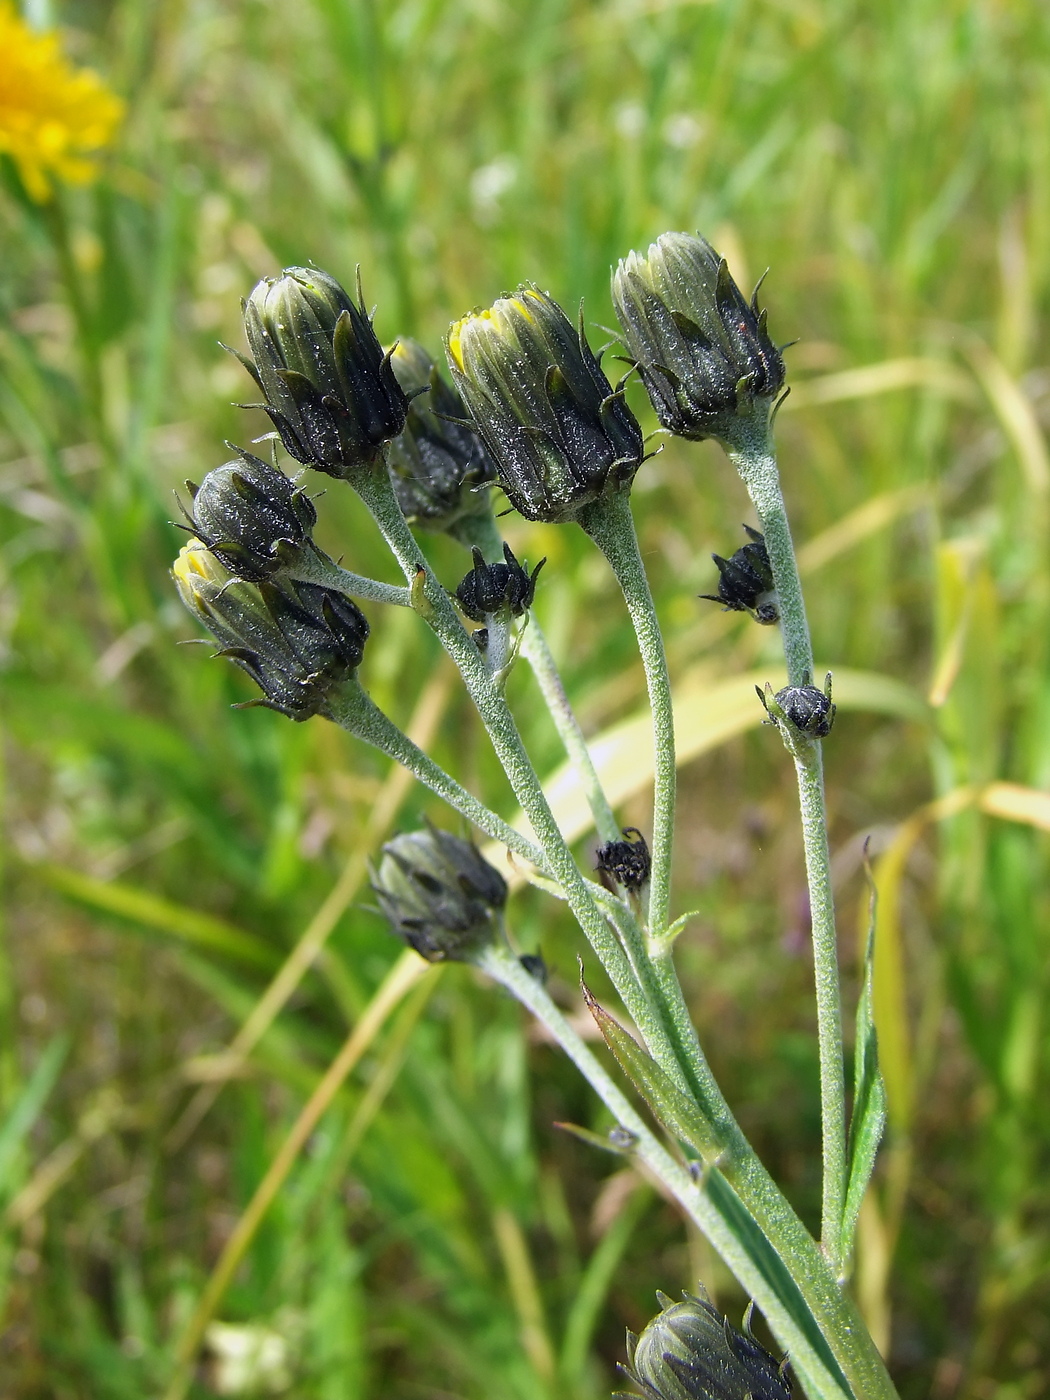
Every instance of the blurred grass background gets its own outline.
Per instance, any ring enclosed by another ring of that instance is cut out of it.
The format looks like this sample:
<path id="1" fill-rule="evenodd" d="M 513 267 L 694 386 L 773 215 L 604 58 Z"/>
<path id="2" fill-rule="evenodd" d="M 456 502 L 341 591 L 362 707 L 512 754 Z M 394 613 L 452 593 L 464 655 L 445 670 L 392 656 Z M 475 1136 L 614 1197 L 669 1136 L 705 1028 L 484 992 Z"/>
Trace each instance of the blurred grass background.
<path id="1" fill-rule="evenodd" d="M 210 1270 L 303 1105 L 398 953 L 355 881 L 387 825 L 442 811 L 330 725 L 228 708 L 251 693 L 244 677 L 193 648 L 166 572 L 178 544 L 171 490 L 267 427 L 229 404 L 255 393 L 216 341 L 240 345 L 238 302 L 258 277 L 310 259 L 350 282 L 358 262 L 382 338 L 414 333 L 435 348 L 449 318 L 529 277 L 608 326 L 610 263 L 667 228 L 702 229 L 746 282 L 772 268 L 764 295 L 796 389 L 781 419 L 782 467 L 820 660 L 871 674 L 826 749 L 849 1005 L 867 900 L 861 865 L 868 835 L 880 885 L 879 1015 L 891 1095 L 891 1134 L 864 1214 L 854 1285 L 906 1400 L 1024 1400 L 1050 1391 L 1047 835 L 1050 822 L 1048 256 L 1050 252 L 1050 11 L 1022 0 L 539 0 L 527 7 L 508 0 L 171 0 L 32 5 L 129 103 L 120 138 L 95 185 L 34 205 L 6 167 L 0 197 L 0 586 L 6 834 L 0 1068 L 0 1391 L 19 1398 L 159 1396 Z M 193 1394 L 593 1400 L 610 1392 L 624 1332 L 649 1316 L 654 1294 L 704 1281 L 733 1315 L 744 1303 L 706 1247 L 638 1180 L 551 1126 L 597 1119 L 586 1087 L 503 998 L 459 967 L 422 982 L 383 1027 L 296 1162 L 215 1316 Z M 744 1125 L 808 1220 L 819 1213 L 819 1127 L 803 872 L 791 772 L 778 743 L 757 726 L 683 767 L 675 908 L 700 910 L 680 944 L 683 975 L 706 1048 Z M 716 583 L 709 556 L 740 544 L 745 494 L 716 449 L 669 443 L 637 479 L 637 513 L 676 676 L 697 704 L 733 676 L 776 664 L 776 638 L 695 598 Z M 514 549 L 549 558 L 536 604 L 591 733 L 639 711 L 645 691 L 621 604 L 582 535 L 507 519 Z M 374 610 L 364 683 L 394 718 L 432 730 L 434 754 L 509 815 L 508 796 L 468 708 L 412 615 Z M 321 906 L 326 949 L 246 1060 L 222 1055 Z M 559 998 L 574 1006 L 577 938 L 560 909 L 526 891 L 511 911 L 522 944 L 544 950 Z M 339 485 L 321 480 L 322 542 L 355 569 L 393 579 L 370 524 Z M 527 676 L 511 689 L 541 772 L 559 755 Z M 440 540 L 432 558 L 450 586 L 466 566 L 455 545 Z M 875 704 L 873 673 L 897 679 L 911 699 Z M 624 804 L 623 820 L 648 825 L 644 791 Z"/>

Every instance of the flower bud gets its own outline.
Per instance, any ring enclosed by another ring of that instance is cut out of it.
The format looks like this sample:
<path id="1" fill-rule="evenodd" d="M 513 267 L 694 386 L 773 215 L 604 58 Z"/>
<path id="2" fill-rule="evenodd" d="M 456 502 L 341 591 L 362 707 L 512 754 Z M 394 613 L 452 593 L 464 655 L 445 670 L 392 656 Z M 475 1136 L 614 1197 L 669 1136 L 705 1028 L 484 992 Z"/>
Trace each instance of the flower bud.
<path id="1" fill-rule="evenodd" d="M 628 489 L 644 456 L 641 428 L 624 401 L 621 384 L 614 390 L 588 344 L 581 325 L 575 329 L 555 302 L 532 285 L 522 285 L 516 294 L 461 319 L 452 326 L 446 343 L 454 380 L 496 464 L 499 483 L 516 509 L 529 520 L 557 522 L 573 519 L 581 508 L 607 494 Z"/>
<path id="2" fill-rule="evenodd" d="M 379 869 L 373 872 L 372 888 L 395 933 L 429 961 L 453 960 L 466 961 L 497 937 L 508 891 L 503 877 L 483 859 L 474 844 L 430 826 L 423 830 L 400 835 L 384 845 Z"/>
<path id="3" fill-rule="evenodd" d="M 596 868 L 601 874 L 611 876 L 613 880 L 625 889 L 636 892 L 648 882 L 651 871 L 651 856 L 643 834 L 636 828 L 630 827 L 623 830 L 624 840 L 605 843 L 596 851 Z"/>
<path id="4" fill-rule="evenodd" d="M 830 734 L 838 708 L 831 701 L 830 686 L 824 691 L 812 685 L 797 687 L 785 687 L 775 695 L 775 700 L 791 724 L 813 737 L 822 738 Z"/>
<path id="5" fill-rule="evenodd" d="M 502 612 L 509 618 L 521 616 L 532 604 L 537 576 L 546 561 L 542 558 L 530 575 L 526 565 L 519 564 L 508 544 L 504 541 L 503 548 L 505 563 L 487 563 L 480 549 L 475 546 L 472 551 L 474 566 L 457 587 L 456 596 L 462 610 L 472 621 L 483 622 Z"/>
<path id="6" fill-rule="evenodd" d="M 755 688 L 773 723 L 781 724 L 785 721 L 795 729 L 814 738 L 824 738 L 831 732 L 838 708 L 832 702 L 832 675 L 828 671 L 823 690 L 808 682 L 801 686 L 786 686 L 774 695 L 768 682 L 765 689 Z"/>
<path id="7" fill-rule="evenodd" d="M 343 595 L 316 585 L 290 581 L 252 583 L 232 577 L 203 542 L 194 539 L 182 549 L 171 571 L 185 607 L 217 638 L 223 654 L 241 666 L 263 690 L 266 699 L 257 702 L 299 721 L 323 711 L 332 692 L 351 677 L 361 661 L 370 627 L 357 605 Z"/>
<path id="8" fill-rule="evenodd" d="M 339 478 L 374 462 L 383 444 L 400 434 L 405 424 L 408 403 L 363 307 L 359 281 L 357 303 L 334 278 L 318 269 L 287 268 L 280 277 L 260 280 L 244 306 L 244 325 L 255 362 L 237 354 L 265 395 L 264 407 L 288 452 L 297 460 Z"/>
<path id="9" fill-rule="evenodd" d="M 306 544 L 318 516 L 308 495 L 275 467 L 241 449 L 235 449 L 239 457 L 207 473 L 199 487 L 187 481 L 192 497 L 190 520 L 199 539 L 205 543 L 232 574 L 241 579 L 260 580 L 277 572 L 283 565 L 276 546 L 281 543 L 296 547 Z"/>
<path id="10" fill-rule="evenodd" d="M 691 439 L 716 438 L 732 445 L 753 428 L 755 418 L 764 428 L 785 378 L 783 359 L 766 332 L 766 313 L 758 309 L 757 288 L 749 304 L 729 274 L 727 264 L 701 236 L 665 232 L 649 249 L 646 257 L 632 251 L 613 274 L 613 298 L 629 356 L 634 360 L 662 425 L 672 433 Z"/>
<path id="11" fill-rule="evenodd" d="M 685 1295 L 682 1303 L 673 1303 L 666 1295 L 657 1294 L 663 1308 L 638 1337 L 628 1336 L 630 1365 L 626 1372 L 649 1400 L 791 1400 L 792 1386 L 784 1368 L 751 1336 L 745 1319 L 745 1332 L 735 1329 L 707 1299 Z"/>
<path id="12" fill-rule="evenodd" d="M 724 610 L 746 611 L 761 625 L 772 625 L 779 621 L 779 610 L 771 566 L 763 536 L 745 524 L 744 528 L 751 541 L 741 547 L 727 560 L 716 554 L 711 555 L 719 570 L 718 595 L 699 595 L 704 599 L 723 603 Z"/>
<path id="13" fill-rule="evenodd" d="M 496 479 L 496 467 L 477 433 L 463 421 L 468 413 L 458 393 L 444 380 L 425 348 L 415 341 L 403 338 L 392 348 L 390 364 L 410 404 L 404 431 L 390 443 L 387 458 L 397 499 L 408 522 L 429 530 L 452 533 L 462 520 L 487 514 L 491 508 L 484 486 Z"/>

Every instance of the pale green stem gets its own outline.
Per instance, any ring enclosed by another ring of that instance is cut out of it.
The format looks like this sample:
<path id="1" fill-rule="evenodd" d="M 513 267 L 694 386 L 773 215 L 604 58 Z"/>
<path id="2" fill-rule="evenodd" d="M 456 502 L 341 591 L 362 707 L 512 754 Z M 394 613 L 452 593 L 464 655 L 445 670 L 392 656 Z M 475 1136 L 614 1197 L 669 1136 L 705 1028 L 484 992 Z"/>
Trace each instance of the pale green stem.
<path id="1" fill-rule="evenodd" d="M 546 870 L 543 854 L 538 847 L 504 821 L 459 784 L 397 727 L 374 703 L 355 678 L 342 687 L 329 701 L 329 717 L 348 732 L 379 750 L 399 763 L 453 808 L 492 839 L 500 842 L 542 871 Z"/>
<path id="2" fill-rule="evenodd" d="M 295 561 L 287 566 L 287 575 L 294 579 L 330 588 L 355 598 L 401 606 L 411 606 L 411 593 L 408 587 L 387 584 L 343 569 L 322 551 L 312 545 L 301 551 Z"/>
<path id="3" fill-rule="evenodd" d="M 658 937 L 668 926 L 676 781 L 674 723 L 670 683 L 660 628 L 638 544 L 628 492 L 620 490 L 583 509 L 577 519 L 606 556 L 621 587 L 635 629 L 648 687 L 654 734 L 654 803 L 649 911 L 650 933 Z"/>
<path id="4" fill-rule="evenodd" d="M 543 1024 L 595 1090 L 620 1127 L 632 1134 L 631 1152 L 658 1179 L 705 1234 L 765 1316 L 780 1344 L 786 1348 L 811 1400 L 841 1400 L 851 1393 L 858 1400 L 894 1400 L 895 1392 L 877 1356 L 858 1358 L 856 1343 L 866 1340 L 865 1330 L 836 1288 L 833 1292 L 838 1317 L 816 1314 L 826 1345 L 818 1348 L 781 1301 L 794 1284 L 806 1294 L 795 1263 L 773 1283 L 768 1273 L 756 1265 L 756 1256 L 745 1247 L 736 1203 L 717 1162 L 695 1176 L 674 1159 L 554 1003 L 540 981 L 530 975 L 505 948 L 495 947 L 483 950 L 477 965 L 505 987 Z"/>
<path id="5" fill-rule="evenodd" d="M 632 1019 L 646 1037 L 663 1035 L 663 1026 L 638 985 L 625 954 L 590 893 L 557 824 L 505 700 L 444 590 L 433 576 L 399 507 L 385 465 L 380 462 L 372 472 L 360 471 L 350 481 L 373 516 L 414 591 L 414 605 L 434 631 L 458 667 L 520 805 L 528 819 L 544 854 L 546 869 L 564 891 L 571 910 L 611 978 Z"/>
<path id="6" fill-rule="evenodd" d="M 780 726 L 796 764 L 808 884 L 814 958 L 821 1089 L 823 1156 L 822 1246 L 837 1277 L 843 1273 L 842 1227 L 847 1185 L 846 1117 L 840 986 L 820 742 L 800 734 L 795 736 Z M 813 684 L 813 656 L 802 591 L 770 431 L 760 424 L 751 439 L 742 433 L 740 445 L 728 451 L 754 503 L 770 560 L 779 603 L 784 650 L 790 686 Z"/>
<path id="7" fill-rule="evenodd" d="M 603 789 L 585 737 L 566 693 L 556 664 L 542 629 L 532 613 L 522 636 L 521 652 L 529 663 L 563 746 L 582 786 L 600 838 L 605 842 L 618 840 L 621 836 L 619 825 Z M 503 543 L 494 518 L 489 514 L 471 518 L 461 533 L 480 548 L 488 561 L 501 561 Z"/>

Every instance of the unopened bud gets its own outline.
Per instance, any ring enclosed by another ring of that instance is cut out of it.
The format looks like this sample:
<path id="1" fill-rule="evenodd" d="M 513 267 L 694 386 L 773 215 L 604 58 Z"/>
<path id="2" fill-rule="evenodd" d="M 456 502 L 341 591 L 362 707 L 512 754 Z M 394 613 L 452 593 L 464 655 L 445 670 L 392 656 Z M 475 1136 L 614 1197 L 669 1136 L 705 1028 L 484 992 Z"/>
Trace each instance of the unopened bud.
<path id="1" fill-rule="evenodd" d="M 475 622 L 484 622 L 496 616 L 518 617 L 532 605 L 537 577 L 546 560 L 542 558 L 530 575 L 526 565 L 519 564 L 508 544 L 503 542 L 504 563 L 487 563 L 480 549 L 475 546 L 472 551 L 473 567 L 456 589 L 456 597 L 464 613 Z"/>
<path id="2" fill-rule="evenodd" d="M 745 434 L 754 435 L 756 419 L 763 430 L 785 379 L 783 359 L 766 331 L 766 312 L 758 310 L 757 287 L 749 304 L 731 277 L 726 262 L 701 236 L 667 232 L 651 245 L 646 256 L 633 252 L 620 262 L 613 276 L 613 298 L 628 353 L 634 360 L 662 425 L 676 435 L 692 439 L 717 438 L 732 446 Z"/>
<path id="3" fill-rule="evenodd" d="M 648 1400 L 791 1400 L 792 1388 L 786 1369 L 755 1340 L 746 1324 L 743 1333 L 731 1325 L 706 1298 L 683 1295 L 684 1301 L 675 1304 L 666 1295 L 657 1294 L 663 1308 L 638 1337 L 628 1336 L 629 1367 L 625 1370 Z"/>
<path id="4" fill-rule="evenodd" d="M 447 348 L 455 382 L 497 466 L 498 480 L 514 507 L 527 519 L 554 522 L 572 520 L 583 507 L 613 492 L 628 489 L 644 455 L 641 429 L 623 399 L 622 385 L 613 388 L 589 346 L 581 325 L 575 328 L 552 298 L 530 285 L 522 285 L 516 293 L 457 321 L 448 333 Z"/>
<path id="5" fill-rule="evenodd" d="M 362 612 L 348 597 L 316 585 L 286 580 L 253 583 L 233 577 L 201 540 L 193 540 L 182 549 L 171 571 L 184 605 L 220 642 L 220 654 L 230 658 L 251 676 L 266 696 L 257 702 L 299 721 L 325 711 L 333 692 L 350 678 L 360 663 L 370 628 Z"/>
<path id="6" fill-rule="evenodd" d="M 391 350 L 391 366 L 410 403 L 404 431 L 390 443 L 387 459 L 399 505 L 409 522 L 428 530 L 454 533 L 462 521 L 491 512 L 488 494 L 484 487 L 495 480 L 496 468 L 477 432 L 466 424 L 467 410 L 458 393 L 442 377 L 427 351 L 417 342 L 403 337 Z"/>
<path id="7" fill-rule="evenodd" d="M 398 436 L 405 424 L 408 403 L 360 300 L 356 303 L 335 279 L 318 269 L 294 267 L 285 270 L 280 277 L 260 280 L 245 305 L 244 323 L 254 362 L 236 352 L 266 397 L 264 407 L 288 452 L 297 460 L 339 478 L 374 462 L 383 444 Z"/>
<path id="8" fill-rule="evenodd" d="M 624 840 L 608 842 L 601 846 L 596 853 L 597 870 L 604 875 L 608 875 L 624 888 L 630 891 L 637 891 L 649 881 L 651 870 L 651 856 L 643 834 L 637 828 L 629 827 L 623 830 Z"/>
<path id="9" fill-rule="evenodd" d="M 722 603 L 725 610 L 746 611 L 761 625 L 772 625 L 779 621 L 779 609 L 770 562 L 764 539 L 760 533 L 745 524 L 744 528 L 749 537 L 749 543 L 742 546 L 727 560 L 716 554 L 711 556 L 719 569 L 718 595 L 699 595 L 704 599 Z"/>
<path id="10" fill-rule="evenodd" d="M 187 482 L 192 498 L 191 522 L 198 537 L 238 579 L 260 580 L 279 571 L 283 563 L 277 548 L 279 544 L 300 548 L 308 539 L 318 517 L 309 496 L 277 468 L 239 448 L 238 458 L 208 472 L 199 487 Z"/>
<path id="11" fill-rule="evenodd" d="M 507 885 L 501 875 L 483 859 L 474 844 L 432 827 L 398 836 L 384 845 L 378 870 L 373 872 L 372 888 L 395 933 L 429 961 L 455 960 L 468 961 L 500 934 L 502 913 L 507 897 Z"/>

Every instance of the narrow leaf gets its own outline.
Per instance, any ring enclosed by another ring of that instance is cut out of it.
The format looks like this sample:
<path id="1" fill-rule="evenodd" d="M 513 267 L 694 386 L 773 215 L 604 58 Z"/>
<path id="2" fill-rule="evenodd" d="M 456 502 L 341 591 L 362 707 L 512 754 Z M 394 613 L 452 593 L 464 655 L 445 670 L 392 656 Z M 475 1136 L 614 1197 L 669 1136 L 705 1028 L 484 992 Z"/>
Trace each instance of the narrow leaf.
<path id="1" fill-rule="evenodd" d="M 0 1125 L 0 1194 L 7 1194 L 8 1174 L 18 1149 L 36 1121 L 57 1079 L 69 1048 L 69 1038 L 59 1033 L 52 1039 L 41 1055 L 30 1077 Z"/>
<path id="2" fill-rule="evenodd" d="M 183 942 L 223 953 L 244 963 L 270 969 L 276 965 L 277 957 L 263 941 L 216 917 L 167 900 L 144 890 L 115 881 L 105 881 L 62 866 L 42 865 L 34 868 L 57 890 L 75 901 L 173 936 Z"/>
<path id="3" fill-rule="evenodd" d="M 865 952 L 863 984 L 857 1010 L 854 1064 L 854 1093 L 847 1154 L 847 1191 L 842 1227 L 841 1245 L 843 1257 L 851 1255 L 860 1208 L 870 1180 L 886 1120 L 886 1093 L 878 1061 L 877 1038 L 873 1014 L 873 979 L 877 891 L 869 871 L 868 877 L 871 885 L 869 928 Z"/>
<path id="4" fill-rule="evenodd" d="M 657 1119 L 683 1142 L 694 1148 L 707 1161 L 716 1161 L 721 1148 L 714 1127 L 699 1107 L 674 1083 L 670 1077 L 616 1020 L 601 1007 L 585 983 L 581 983 L 585 1000 L 605 1040 L 624 1072 L 640 1093 Z"/>

